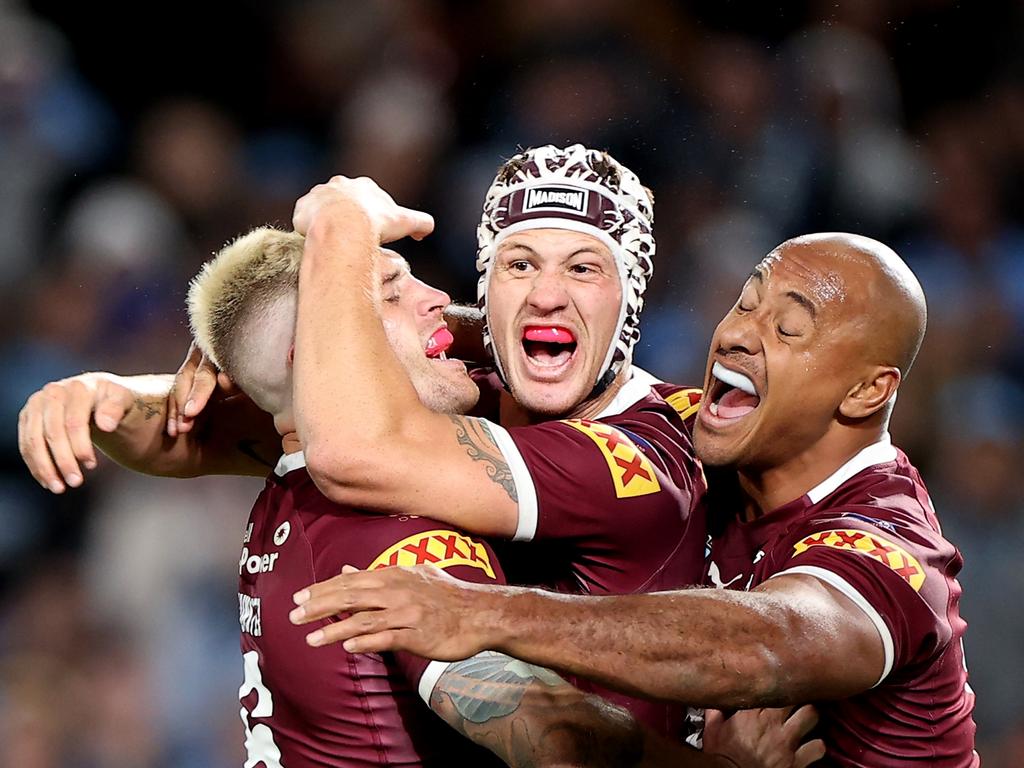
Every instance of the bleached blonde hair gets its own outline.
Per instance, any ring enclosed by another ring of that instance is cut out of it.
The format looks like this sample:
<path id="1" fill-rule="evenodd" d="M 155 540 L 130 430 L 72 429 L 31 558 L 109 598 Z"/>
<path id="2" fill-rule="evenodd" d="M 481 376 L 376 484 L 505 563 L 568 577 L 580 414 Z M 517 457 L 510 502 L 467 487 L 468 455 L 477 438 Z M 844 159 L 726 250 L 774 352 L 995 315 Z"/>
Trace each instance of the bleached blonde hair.
<path id="1" fill-rule="evenodd" d="M 190 284 L 187 301 L 190 326 L 196 343 L 203 352 L 263 409 L 276 414 L 290 402 L 290 391 L 282 391 L 288 374 L 284 359 L 278 359 L 274 347 L 294 337 L 295 307 L 304 236 L 265 225 L 239 237 L 227 245 L 205 264 Z"/>

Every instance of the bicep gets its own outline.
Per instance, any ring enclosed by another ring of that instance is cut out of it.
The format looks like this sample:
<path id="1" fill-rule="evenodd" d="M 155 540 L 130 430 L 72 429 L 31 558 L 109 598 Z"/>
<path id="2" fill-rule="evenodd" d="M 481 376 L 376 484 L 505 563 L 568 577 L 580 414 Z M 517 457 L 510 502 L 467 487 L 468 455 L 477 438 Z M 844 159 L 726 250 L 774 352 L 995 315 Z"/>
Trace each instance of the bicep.
<path id="1" fill-rule="evenodd" d="M 318 487 L 334 501 L 365 509 L 425 516 L 474 534 L 509 537 L 515 533 L 519 511 L 517 485 L 508 461 L 494 434 L 501 428 L 483 419 L 430 413 L 424 415 L 396 438 L 374 446 L 340 440 L 325 454 L 323 445 L 317 454 L 307 453 L 307 466 Z"/>
<path id="2" fill-rule="evenodd" d="M 770 595 L 788 609 L 790 626 L 784 660 L 796 676 L 807 675 L 808 694 L 815 698 L 837 698 L 849 696 L 869 689 L 879 682 L 889 663 L 883 637 L 884 626 L 874 609 L 857 592 L 847 588 L 841 578 L 825 578 L 801 573 L 778 575 L 759 585 L 752 592 Z"/>

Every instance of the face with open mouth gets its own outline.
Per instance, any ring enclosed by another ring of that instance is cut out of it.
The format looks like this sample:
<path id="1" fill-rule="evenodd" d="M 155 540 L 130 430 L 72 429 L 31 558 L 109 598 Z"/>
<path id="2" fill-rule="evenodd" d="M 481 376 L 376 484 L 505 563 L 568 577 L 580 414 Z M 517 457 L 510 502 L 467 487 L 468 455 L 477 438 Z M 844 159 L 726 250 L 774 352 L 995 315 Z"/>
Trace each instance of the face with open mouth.
<path id="1" fill-rule="evenodd" d="M 432 410 L 445 413 L 464 413 L 474 406 L 479 396 L 479 390 L 468 374 L 463 361 L 447 358 L 447 352 L 454 338 L 443 321 L 442 312 L 451 300 L 446 293 L 423 282 L 413 276 L 406 261 L 393 251 L 383 250 L 381 312 L 385 332 L 396 355 L 406 371 L 422 403 Z"/>
<path id="2" fill-rule="evenodd" d="M 859 356 L 854 330 L 842 322 L 842 305 L 851 302 L 837 273 L 803 249 L 782 247 L 772 253 L 754 269 L 735 305 L 717 327 L 712 340 L 706 374 L 704 396 L 694 430 L 696 452 L 706 465 L 767 469 L 799 457 L 831 428 L 840 406 L 857 374 L 853 361 Z"/>
<path id="3" fill-rule="evenodd" d="M 559 229 L 538 229 L 516 233 L 503 240 L 497 249 L 487 296 L 488 320 L 496 350 L 514 398 L 529 411 L 551 417 L 569 414 L 587 398 L 597 380 L 617 324 L 621 299 L 621 287 L 613 256 L 601 241 L 590 235 Z"/>

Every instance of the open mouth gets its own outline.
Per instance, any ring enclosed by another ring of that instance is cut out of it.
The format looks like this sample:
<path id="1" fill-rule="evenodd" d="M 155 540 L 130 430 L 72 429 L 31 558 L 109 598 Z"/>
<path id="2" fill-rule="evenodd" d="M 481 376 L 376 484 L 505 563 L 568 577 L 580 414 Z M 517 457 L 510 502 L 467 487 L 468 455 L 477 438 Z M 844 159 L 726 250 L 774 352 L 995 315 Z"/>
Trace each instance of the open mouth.
<path id="1" fill-rule="evenodd" d="M 447 327 L 441 327 L 431 335 L 425 346 L 425 354 L 428 358 L 435 359 L 447 360 L 446 352 L 452 345 L 454 341 L 454 337 Z"/>
<path id="2" fill-rule="evenodd" d="M 570 362 L 577 348 L 577 341 L 572 332 L 564 328 L 555 326 L 527 326 L 523 332 L 522 343 L 525 354 L 534 365 L 544 368 L 556 368 Z"/>
<path id="3" fill-rule="evenodd" d="M 747 375 L 727 368 L 716 361 L 712 368 L 713 381 L 711 385 L 708 409 L 712 416 L 723 419 L 737 419 L 747 415 L 758 407 L 761 400 L 752 381 Z"/>

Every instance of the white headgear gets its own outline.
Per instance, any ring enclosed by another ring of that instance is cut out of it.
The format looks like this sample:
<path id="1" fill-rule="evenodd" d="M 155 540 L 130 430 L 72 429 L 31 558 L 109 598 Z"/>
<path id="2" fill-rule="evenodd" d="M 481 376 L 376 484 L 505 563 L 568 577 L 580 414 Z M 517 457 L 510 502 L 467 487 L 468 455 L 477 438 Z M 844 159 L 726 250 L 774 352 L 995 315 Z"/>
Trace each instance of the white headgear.
<path id="1" fill-rule="evenodd" d="M 499 376 L 507 384 L 501 362 L 493 345 L 487 301 L 487 292 L 496 248 L 504 238 L 516 232 L 542 228 L 568 229 L 598 237 L 613 254 L 620 279 L 622 299 L 617 326 L 591 396 L 606 388 L 632 355 L 632 350 L 640 335 L 639 318 L 648 281 L 653 272 L 655 242 L 652 231 L 653 205 L 647 192 L 635 174 L 605 153 L 576 144 L 563 149 L 550 145 L 528 150 L 515 156 L 502 167 L 487 193 L 478 230 L 478 299 L 485 316 L 484 345 L 494 358 Z"/>

